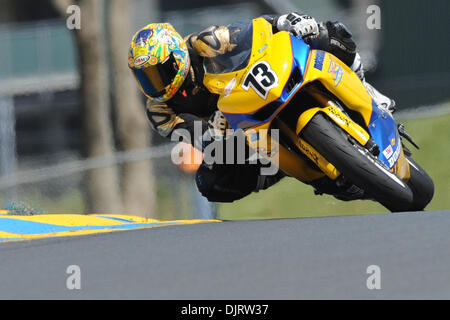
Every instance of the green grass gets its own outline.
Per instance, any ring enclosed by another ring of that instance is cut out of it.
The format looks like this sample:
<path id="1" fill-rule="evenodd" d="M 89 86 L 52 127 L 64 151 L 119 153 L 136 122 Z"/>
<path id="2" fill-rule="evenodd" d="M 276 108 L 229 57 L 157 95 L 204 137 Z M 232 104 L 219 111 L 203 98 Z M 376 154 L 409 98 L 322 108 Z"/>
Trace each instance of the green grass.
<path id="1" fill-rule="evenodd" d="M 377 203 L 369 201 L 341 202 L 330 196 L 315 196 L 312 188 L 292 178 L 285 178 L 283 181 L 269 189 L 252 195 L 244 199 L 231 204 L 221 204 L 219 210 L 220 218 L 227 220 L 281 218 L 334 216 L 347 215 L 381 213 L 388 213 L 386 209 Z M 434 180 L 436 189 L 434 199 L 426 210 L 437 210 L 450 209 L 450 115 L 437 117 L 416 119 L 405 121 L 406 129 L 421 148 L 417 150 L 410 148 L 413 152 L 413 157 L 429 174 Z"/>
<path id="2" fill-rule="evenodd" d="M 369 201 L 341 202 L 330 196 L 315 196 L 312 188 L 291 178 L 285 178 L 281 182 L 267 190 L 250 196 L 232 204 L 219 204 L 219 215 L 221 219 L 229 220 L 310 217 L 317 217 L 381 213 L 388 213 L 386 209 L 377 203 Z M 440 117 L 416 119 L 405 122 L 407 130 L 422 149 L 417 151 L 410 147 L 414 153 L 413 158 L 428 172 L 435 182 L 436 192 L 432 202 L 426 210 L 437 210 L 450 209 L 450 127 L 450 115 L 440 116 Z M 191 219 L 191 210 L 193 206 L 191 189 L 193 185 L 192 179 L 179 179 L 176 184 L 170 183 L 166 178 L 157 180 L 158 218 L 163 219 Z M 75 188 L 70 189 L 58 197 L 48 198 L 44 190 L 30 189 L 19 200 L 34 208 L 38 208 L 48 213 L 88 213 L 82 192 Z M 0 199 L 0 204 L 4 206 L 8 199 Z M 177 170 L 174 165 L 172 170 Z M 175 191 L 173 185 L 177 186 Z"/>
<path id="3" fill-rule="evenodd" d="M 71 188 L 59 196 L 50 198 L 46 196 L 43 192 L 37 188 L 32 189 L 28 189 L 25 193 L 21 193 L 18 202 L 19 206 L 23 205 L 25 209 L 27 207 L 33 208 L 35 211 L 50 214 L 58 214 L 62 213 L 69 214 L 79 214 L 86 213 L 87 210 L 82 192 L 76 188 Z M 16 201 L 12 199 L 0 199 L 0 209 L 8 209 L 7 207 L 9 203 L 15 203 Z"/>
<path id="4" fill-rule="evenodd" d="M 11 206 L 17 206 L 16 214 L 38 213 L 55 214 L 88 214 L 90 213 L 86 202 L 82 190 L 76 187 L 67 189 L 65 192 L 58 196 L 49 197 L 47 194 L 47 189 L 36 186 L 22 190 L 18 201 L 11 199 L 0 197 L 0 209 L 6 209 L 11 210 Z M 176 182 L 171 182 L 167 179 L 160 179 L 156 181 L 156 194 L 158 201 L 154 218 L 163 219 L 161 220 L 192 219 L 192 214 L 191 210 L 194 206 L 192 195 L 194 184 L 192 176 L 183 175 L 180 173 Z M 127 214 L 126 212 L 110 212 L 120 214 L 120 213 Z M 173 170 L 178 170 L 174 164 Z"/>

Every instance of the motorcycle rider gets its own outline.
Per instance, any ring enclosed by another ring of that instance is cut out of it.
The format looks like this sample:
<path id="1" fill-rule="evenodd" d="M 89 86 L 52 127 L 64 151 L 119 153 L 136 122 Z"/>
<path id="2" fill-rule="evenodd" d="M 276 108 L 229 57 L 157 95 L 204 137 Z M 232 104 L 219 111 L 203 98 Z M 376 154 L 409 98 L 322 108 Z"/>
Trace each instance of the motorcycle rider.
<path id="1" fill-rule="evenodd" d="M 203 133 L 212 131 L 212 136 L 223 136 L 227 125 L 226 119 L 217 109 L 218 95 L 210 93 L 203 84 L 204 71 L 202 59 L 222 54 L 233 49 L 233 41 L 237 41 L 236 31 L 224 26 L 212 26 L 198 33 L 192 34 L 183 39 L 169 23 L 160 24 L 156 23 L 149 25 L 138 31 L 132 40 L 129 53 L 129 66 L 135 76 L 141 90 L 148 99 L 146 107 L 147 114 L 152 126 L 161 136 L 169 137 L 178 129 L 185 129 L 194 137 L 194 122 L 200 121 Z M 282 15 L 267 15 L 262 17 L 272 24 L 273 32 L 286 31 L 303 38 L 312 48 L 330 52 L 349 66 L 363 82 L 375 102 L 387 112 L 395 112 L 395 102 L 381 94 L 364 80 L 364 69 L 359 55 L 356 51 L 356 45 L 349 30 L 341 22 L 332 22 L 318 23 L 313 17 L 297 12 Z M 274 176 L 261 176 L 260 171 L 262 164 L 220 164 L 208 165 L 203 162 L 196 174 L 196 182 L 199 190 L 210 202 L 234 202 L 254 192 L 266 189 L 281 180 L 285 175 L 281 170 Z M 311 183 L 318 193 L 332 194 L 343 200 L 352 200 L 363 197 L 362 191 L 350 185 L 337 186 L 335 182 L 325 178 Z M 192 141 L 195 147 L 202 148 L 206 146 L 205 141 L 200 147 Z M 211 118 L 208 123 L 204 118 Z"/>

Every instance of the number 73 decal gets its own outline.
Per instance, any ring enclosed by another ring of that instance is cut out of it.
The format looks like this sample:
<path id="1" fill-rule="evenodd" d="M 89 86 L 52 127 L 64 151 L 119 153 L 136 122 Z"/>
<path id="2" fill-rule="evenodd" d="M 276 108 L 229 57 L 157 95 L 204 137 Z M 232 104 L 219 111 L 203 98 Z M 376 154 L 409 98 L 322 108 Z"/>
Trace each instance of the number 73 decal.
<path id="1" fill-rule="evenodd" d="M 273 88 L 278 86 L 278 78 L 276 73 L 272 70 L 270 65 L 265 61 L 261 61 L 254 65 L 251 69 L 246 76 L 242 85 L 240 86 L 247 92 L 251 87 L 262 99 L 266 100 L 269 92 Z"/>

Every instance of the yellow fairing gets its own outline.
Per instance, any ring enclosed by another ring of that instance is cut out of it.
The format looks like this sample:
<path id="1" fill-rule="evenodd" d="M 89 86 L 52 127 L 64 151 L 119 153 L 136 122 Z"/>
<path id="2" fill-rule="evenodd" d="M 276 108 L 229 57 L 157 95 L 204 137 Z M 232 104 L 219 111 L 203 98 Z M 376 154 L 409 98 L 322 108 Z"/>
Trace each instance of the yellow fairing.
<path id="1" fill-rule="evenodd" d="M 411 178 L 410 167 L 403 150 L 403 148 L 402 147 L 400 156 L 396 164 L 393 169 L 393 172 L 401 179 L 406 182 Z"/>
<path id="2" fill-rule="evenodd" d="M 294 177 L 303 182 L 307 183 L 318 179 L 324 177 L 324 173 L 311 168 L 304 159 L 298 156 L 278 143 L 278 141 L 270 136 L 269 131 L 271 123 L 267 123 L 251 129 L 245 130 L 249 147 L 257 151 L 262 156 L 273 162 L 274 159 L 278 159 L 278 167 L 290 176 Z M 309 157 L 321 168 L 325 169 L 327 165 L 330 165 L 329 169 L 330 175 L 336 178 L 339 174 L 336 169 L 317 153 L 317 156 Z M 293 131 L 286 127 L 281 127 L 281 130 L 292 139 L 297 145 L 301 144 Z M 258 135 L 258 139 L 253 138 Z"/>
<path id="3" fill-rule="evenodd" d="M 318 112 L 321 112 L 325 114 L 330 118 L 344 130 L 357 140 L 362 146 L 366 145 L 370 138 L 369 134 L 362 128 L 348 117 L 335 106 L 333 102 L 329 101 L 327 106 L 323 108 L 313 108 L 306 111 L 300 116 L 297 123 L 296 134 L 298 143 L 297 145 L 301 151 L 319 167 L 327 176 L 333 180 L 337 178 L 340 174 L 337 169 L 322 156 L 310 145 L 305 141 L 298 137 L 301 131 Z"/>
<path id="4" fill-rule="evenodd" d="M 246 68 L 234 72 L 222 74 L 205 74 L 204 83 L 208 90 L 219 95 L 218 107 L 221 112 L 235 114 L 241 113 L 246 114 L 255 112 L 270 103 L 276 100 L 281 96 L 285 84 L 289 78 L 293 61 L 290 36 L 287 32 L 272 33 L 272 25 L 262 18 L 253 19 L 253 43 L 251 57 Z M 269 131 L 271 123 L 269 122 L 245 131 L 249 146 L 268 158 L 278 156 L 279 161 L 278 165 L 285 172 L 303 182 L 309 182 L 322 178 L 325 174 L 311 168 L 307 162 L 270 138 Z M 272 69 L 278 76 L 277 86 L 271 89 L 264 100 L 253 90 L 244 90 L 242 86 L 245 77 L 251 68 L 257 61 L 268 61 Z M 228 95 L 226 88 L 232 84 L 233 93 Z M 252 140 L 252 136 L 258 132 L 258 140 Z"/>
<path id="5" fill-rule="evenodd" d="M 212 92 L 220 95 L 218 106 L 220 111 L 230 114 L 248 114 L 256 111 L 276 100 L 280 97 L 289 78 L 292 68 L 293 61 L 290 34 L 286 32 L 272 33 L 272 26 L 264 18 L 253 19 L 253 43 L 251 57 L 246 68 L 234 72 L 222 74 L 205 74 L 204 85 Z M 306 154 L 309 159 L 313 161 L 322 172 L 312 168 L 300 157 L 294 154 L 272 139 L 269 134 L 271 123 L 269 122 L 245 131 L 249 146 L 270 160 L 278 156 L 279 166 L 283 171 L 303 182 L 309 182 L 322 178 L 325 174 L 334 180 L 340 175 L 335 167 L 324 158 L 307 143 L 296 136 L 294 130 L 288 133 L 293 141 L 302 152 Z M 259 61 L 268 61 L 273 72 L 278 75 L 277 85 L 269 91 L 265 100 L 258 95 L 255 90 L 246 90 L 241 86 L 251 67 Z M 227 94 L 227 88 L 232 84 L 233 94 Z M 258 139 L 252 141 L 252 136 L 258 132 Z M 284 128 L 285 135 L 288 129 Z"/>
<path id="6" fill-rule="evenodd" d="M 298 120 L 296 133 L 299 134 L 302 130 L 317 113 L 320 112 L 324 113 L 343 129 L 345 131 L 358 141 L 362 146 L 366 145 L 370 138 L 369 134 L 362 128 L 356 123 L 344 114 L 339 108 L 335 106 L 333 102 L 329 101 L 326 107 L 322 108 L 313 108 L 306 111 L 300 116 Z"/>
<path id="7" fill-rule="evenodd" d="M 290 46 L 290 35 L 286 32 L 279 32 L 273 36 L 272 27 L 264 18 L 253 19 L 253 46 L 250 60 L 247 67 L 241 70 L 235 72 L 222 74 L 205 74 L 204 83 L 207 88 L 212 92 L 221 96 L 218 102 L 218 106 L 219 110 L 225 113 L 241 113 L 248 114 L 256 111 L 279 98 L 283 92 L 284 84 L 288 81 L 292 67 L 292 52 Z M 272 69 L 278 76 L 278 85 L 270 90 L 266 99 L 262 99 L 254 90 L 245 90 L 242 86 L 245 77 L 250 69 L 257 61 L 268 61 Z M 234 82 L 233 93 L 227 96 L 225 88 Z"/>
<path id="8" fill-rule="evenodd" d="M 362 115 L 366 126 L 369 126 L 373 110 L 371 97 L 358 77 L 351 69 L 336 57 L 326 52 L 317 50 L 311 50 L 308 62 L 304 77 L 304 81 L 302 87 L 315 81 L 319 81 L 327 90 L 331 92 L 350 109 L 359 113 Z M 298 135 L 301 131 L 319 111 L 325 114 L 363 146 L 367 143 L 370 138 L 368 132 L 343 113 L 335 104 L 334 102 L 327 99 L 320 92 L 315 89 L 310 89 L 309 93 L 320 102 L 323 107 L 310 109 L 303 113 L 298 120 L 296 131 Z M 398 177 L 405 181 L 410 180 L 410 170 L 402 149 L 401 154 L 393 170 Z M 317 68 L 315 62 L 319 59 L 323 60 L 323 66 Z M 320 167 L 331 179 L 334 173 L 327 171 Z"/>
<path id="9" fill-rule="evenodd" d="M 322 84 L 350 109 L 359 113 L 363 116 L 366 125 L 368 126 L 370 122 L 372 114 L 372 99 L 362 83 L 355 73 L 346 65 L 334 56 L 326 52 L 317 50 L 311 50 L 310 57 L 307 66 L 302 87 L 312 82 L 318 81 Z M 315 63 L 317 59 L 323 59 L 323 64 L 322 68 L 316 68 Z"/>
<path id="10" fill-rule="evenodd" d="M 371 139 L 367 131 L 351 119 L 332 101 L 324 96 L 314 84 L 319 82 L 349 108 L 361 114 L 367 127 L 370 123 L 372 112 L 372 99 L 355 73 L 337 58 L 327 52 L 311 49 L 303 76 L 303 83 L 295 88 L 295 93 L 301 90 L 307 90 L 318 102 L 318 106 L 307 110 L 301 114 L 297 122 L 297 127 L 290 128 L 275 117 L 290 101 L 294 94 L 277 110 L 267 122 L 260 124 L 254 123 L 251 129 L 244 130 L 249 146 L 273 162 L 273 159 L 278 158 L 278 166 L 285 172 L 303 182 L 310 182 L 325 176 L 335 180 L 340 174 L 336 168 L 321 155 L 310 145 L 299 137 L 300 132 L 318 112 L 324 113 L 363 146 Z M 222 74 L 205 74 L 204 84 L 210 91 L 219 95 L 218 106 L 219 110 L 227 114 L 252 114 L 280 98 L 291 75 L 293 64 L 291 37 L 289 33 L 285 32 L 272 33 L 272 25 L 262 18 L 253 19 L 253 39 L 251 55 L 247 66 L 240 70 Z M 246 90 L 245 79 L 255 65 L 266 61 L 277 77 L 276 84 L 271 87 L 266 96 L 262 96 L 254 90 Z M 270 136 L 269 131 L 274 123 L 276 127 L 304 154 L 316 165 L 313 166 L 295 153 L 281 145 Z M 397 171 L 407 172 L 403 169 Z"/>

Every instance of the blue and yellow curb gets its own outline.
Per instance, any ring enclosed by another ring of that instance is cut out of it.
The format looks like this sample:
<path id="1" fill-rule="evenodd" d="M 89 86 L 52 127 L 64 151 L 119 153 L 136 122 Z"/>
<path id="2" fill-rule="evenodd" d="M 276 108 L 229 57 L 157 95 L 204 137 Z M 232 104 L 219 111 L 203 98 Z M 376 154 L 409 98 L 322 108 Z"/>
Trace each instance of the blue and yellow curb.
<path id="1" fill-rule="evenodd" d="M 187 220 L 165 221 L 132 216 L 104 214 L 84 215 L 80 215 L 72 214 L 23 216 L 9 215 L 7 211 L 0 211 L 0 242 L 29 240 L 53 237 L 59 237 L 76 236 L 105 233 L 120 231 L 142 229 L 168 226 L 220 222 L 219 220 Z"/>

